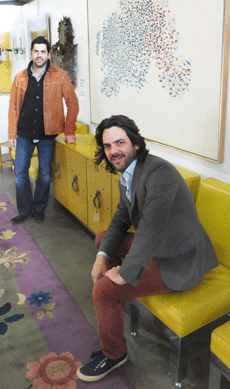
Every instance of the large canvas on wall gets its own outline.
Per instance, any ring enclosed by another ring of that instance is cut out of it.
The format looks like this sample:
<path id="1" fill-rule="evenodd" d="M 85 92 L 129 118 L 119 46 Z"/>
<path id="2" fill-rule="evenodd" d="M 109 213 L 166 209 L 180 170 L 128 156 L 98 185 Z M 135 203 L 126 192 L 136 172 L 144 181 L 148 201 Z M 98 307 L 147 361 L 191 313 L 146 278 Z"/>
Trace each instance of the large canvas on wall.
<path id="1" fill-rule="evenodd" d="M 27 27 L 28 41 L 29 53 L 29 57 L 30 59 L 31 46 L 31 42 L 36 38 L 39 36 L 42 36 L 50 42 L 50 22 L 49 18 L 47 14 L 40 14 L 42 15 L 37 15 L 32 17 L 29 19 L 27 19 Z"/>
<path id="2" fill-rule="evenodd" d="M 148 140 L 172 147 L 205 158 L 214 162 L 223 162 L 227 75 L 229 19 L 229 2 L 224 0 L 109 0 L 88 0 L 89 45 L 90 63 L 90 80 L 91 122 L 97 124 L 106 117 L 116 114 L 124 114 L 135 120 L 143 136 Z"/>

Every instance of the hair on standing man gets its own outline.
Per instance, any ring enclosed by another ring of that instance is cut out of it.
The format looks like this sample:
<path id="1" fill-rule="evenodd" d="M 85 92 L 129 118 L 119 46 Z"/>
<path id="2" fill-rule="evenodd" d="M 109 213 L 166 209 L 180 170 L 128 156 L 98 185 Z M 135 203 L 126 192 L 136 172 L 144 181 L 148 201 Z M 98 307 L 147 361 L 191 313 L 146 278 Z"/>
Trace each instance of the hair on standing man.
<path id="1" fill-rule="evenodd" d="M 9 107 L 9 123 L 8 134 L 11 145 L 16 146 L 15 167 L 15 177 L 17 208 L 19 214 L 10 220 L 14 223 L 20 223 L 34 216 L 37 222 L 42 222 L 45 218 L 45 210 L 48 202 L 53 158 L 55 145 L 55 137 L 60 133 L 65 132 L 66 143 L 75 143 L 75 125 L 79 109 L 78 100 L 75 92 L 67 73 L 62 70 L 51 65 L 50 60 L 50 44 L 42 35 L 32 41 L 31 46 L 31 57 L 32 59 L 27 68 L 16 75 L 12 86 Z M 37 145 L 39 165 L 38 177 L 36 183 L 34 197 L 32 194 L 28 171 L 30 166 L 31 158 L 35 147 Z M 65 121 L 64 117 L 63 102 L 63 97 L 67 107 L 67 116 Z"/>
<path id="2" fill-rule="evenodd" d="M 127 346 L 123 331 L 124 321 L 123 300 L 163 293 L 192 289 L 202 281 L 205 273 L 218 266 L 218 261 L 210 240 L 199 220 L 192 196 L 186 183 L 175 167 L 168 162 L 156 156 L 149 154 L 144 141 L 134 121 L 123 115 L 119 115 L 103 120 L 99 125 L 96 131 L 96 139 L 98 148 L 96 154 L 96 165 L 105 161 L 107 170 L 113 173 L 120 172 L 121 176 L 119 183 L 120 199 L 117 209 L 107 231 L 99 233 L 96 238 L 96 246 L 98 251 L 91 275 L 94 283 L 93 294 L 93 301 L 97 316 L 101 350 L 93 352 L 89 361 L 79 368 L 77 372 L 78 377 L 84 381 L 96 381 L 101 379 L 113 370 L 126 362 L 127 358 Z M 135 234 L 127 232 L 132 224 L 136 230 Z"/>

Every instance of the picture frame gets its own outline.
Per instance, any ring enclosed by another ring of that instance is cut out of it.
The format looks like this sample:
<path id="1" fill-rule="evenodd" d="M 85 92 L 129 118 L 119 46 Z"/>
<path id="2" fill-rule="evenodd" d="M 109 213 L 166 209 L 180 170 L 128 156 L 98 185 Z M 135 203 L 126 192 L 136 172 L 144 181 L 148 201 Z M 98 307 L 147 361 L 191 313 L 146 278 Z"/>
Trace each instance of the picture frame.
<path id="1" fill-rule="evenodd" d="M 134 120 L 147 141 L 177 150 L 216 163 L 222 163 L 224 159 L 228 61 L 230 1 L 224 0 L 147 0 L 144 3 L 140 0 L 112 0 L 108 3 L 104 0 L 87 0 L 88 10 L 90 90 L 90 121 L 97 126 L 106 117 L 122 114 Z"/>
<path id="2" fill-rule="evenodd" d="M 40 36 L 44 36 L 44 38 L 48 40 L 51 46 L 50 35 L 50 19 L 48 15 L 48 14 L 43 13 L 43 14 L 32 17 L 29 19 L 27 19 L 27 31 L 28 47 L 28 51 L 29 57 L 30 59 L 31 45 L 32 41 L 37 37 Z"/>
<path id="3" fill-rule="evenodd" d="M 62 17 L 64 18 L 59 22 L 58 29 L 58 34 L 59 40 L 52 46 L 51 55 L 51 61 L 53 65 L 67 72 L 67 73 L 74 88 L 76 87 L 77 79 L 77 46 L 79 45 L 73 43 L 74 39 L 72 24 L 70 18 L 66 17 Z"/>

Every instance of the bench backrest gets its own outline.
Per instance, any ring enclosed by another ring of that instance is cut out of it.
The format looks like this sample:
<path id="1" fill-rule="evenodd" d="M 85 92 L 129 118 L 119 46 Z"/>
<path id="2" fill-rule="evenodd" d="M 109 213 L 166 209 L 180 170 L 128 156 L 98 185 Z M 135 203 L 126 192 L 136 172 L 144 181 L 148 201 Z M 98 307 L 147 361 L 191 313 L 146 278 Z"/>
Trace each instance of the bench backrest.
<path id="1" fill-rule="evenodd" d="M 211 240 L 218 258 L 219 262 L 229 268 L 230 268 L 230 185 L 221 181 L 212 178 L 208 178 L 200 181 L 196 205 L 200 220 Z"/>

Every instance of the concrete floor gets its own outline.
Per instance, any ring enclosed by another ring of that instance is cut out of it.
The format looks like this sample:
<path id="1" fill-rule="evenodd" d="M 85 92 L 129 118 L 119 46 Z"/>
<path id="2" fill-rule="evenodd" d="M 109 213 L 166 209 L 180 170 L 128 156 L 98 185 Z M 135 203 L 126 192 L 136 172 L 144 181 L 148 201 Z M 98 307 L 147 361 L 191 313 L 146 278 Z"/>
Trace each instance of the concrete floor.
<path id="1" fill-rule="evenodd" d="M 46 212 L 46 218 L 44 222 L 39 224 L 32 219 L 28 220 L 25 224 L 28 230 L 56 272 L 70 294 L 74 299 L 93 328 L 97 331 L 97 322 L 90 291 L 92 284 L 90 273 L 95 257 L 96 252 L 93 235 L 86 230 L 82 225 L 63 208 L 57 211 L 54 208 L 54 199 L 52 193 Z M 175 386 L 168 374 L 169 342 L 161 333 L 157 333 L 145 319 L 141 317 L 141 323 L 138 337 L 133 337 L 125 330 L 125 334 L 128 344 L 128 361 L 122 368 L 132 384 L 134 389 L 175 389 Z M 183 389 L 208 389 L 209 362 L 210 355 L 209 346 L 209 337 L 207 336 L 192 344 L 190 349 L 188 375 L 183 384 Z M 0 192 L 7 194 L 12 204 L 16 207 L 15 195 L 14 174 L 11 168 L 3 167 L 0 173 Z"/>

